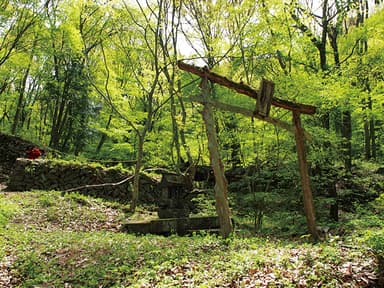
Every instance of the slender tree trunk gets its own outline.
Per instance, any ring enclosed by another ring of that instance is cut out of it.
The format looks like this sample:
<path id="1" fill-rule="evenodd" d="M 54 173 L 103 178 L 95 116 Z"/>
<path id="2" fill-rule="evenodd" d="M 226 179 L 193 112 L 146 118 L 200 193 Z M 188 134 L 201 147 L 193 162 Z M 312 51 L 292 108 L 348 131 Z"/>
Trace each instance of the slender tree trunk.
<path id="1" fill-rule="evenodd" d="M 62 137 L 68 119 L 71 114 L 71 106 L 74 104 L 68 100 L 68 91 L 72 80 L 70 79 L 68 74 L 65 80 L 63 89 L 61 93 L 57 97 L 60 99 L 55 103 L 60 107 L 55 107 L 55 116 L 53 120 L 53 126 L 52 124 L 51 134 L 50 147 L 57 148 L 59 147 L 61 137 Z"/>
<path id="2" fill-rule="evenodd" d="M 327 38 L 329 19 L 328 18 L 328 8 L 329 10 L 328 0 L 323 0 L 322 5 L 322 21 L 321 19 L 322 25 L 321 24 L 322 28 L 321 42 L 316 45 L 319 51 L 320 61 L 321 70 L 324 71 L 328 70 L 327 63 L 327 54 L 326 50 Z"/>
<path id="3" fill-rule="evenodd" d="M 371 96 L 369 95 L 368 99 L 369 119 L 366 124 L 367 124 L 369 132 L 368 146 L 370 147 L 370 153 L 371 151 L 370 158 L 375 159 L 376 159 L 376 150 L 375 131 L 375 125 L 374 116 L 372 112 L 372 105 L 373 105 Z M 369 83 L 368 85 L 368 92 L 370 92 Z"/>
<path id="4" fill-rule="evenodd" d="M 336 187 L 336 185 L 333 181 L 332 183 L 330 183 L 328 188 L 329 192 L 329 196 L 333 201 L 330 206 L 330 217 L 333 221 L 337 222 L 339 220 L 338 209 L 339 211 L 338 199 L 338 195 Z"/>
<path id="5" fill-rule="evenodd" d="M 57 128 L 56 128 L 58 120 L 57 117 L 59 109 L 59 104 L 61 99 L 59 99 L 59 95 L 54 95 L 56 96 L 55 99 L 54 109 L 52 118 L 52 122 L 50 134 L 50 139 L 49 146 L 52 147 L 56 146 L 56 141 L 57 135 L 56 137 L 57 132 Z"/>
<path id="6" fill-rule="evenodd" d="M 7 77 L 8 78 L 4 79 L 0 87 L 0 95 L 4 93 L 8 88 L 10 86 L 10 82 L 11 82 L 9 78 Z"/>
<path id="7" fill-rule="evenodd" d="M 61 128 L 59 127 L 63 127 L 63 117 L 65 110 L 69 110 L 64 108 L 66 107 L 65 99 L 61 99 L 57 101 L 61 103 L 56 107 L 55 108 L 55 113 L 52 126 L 51 131 L 50 147 L 54 148 L 58 148 L 60 139 L 60 132 Z"/>
<path id="8" fill-rule="evenodd" d="M 24 104 L 24 98 L 27 80 L 27 79 L 29 75 L 30 67 L 30 63 L 28 67 L 25 71 L 19 90 L 19 95 L 16 110 L 13 121 L 11 130 L 11 134 L 16 134 L 16 133 L 21 116 Z"/>
<path id="9" fill-rule="evenodd" d="M 96 150 L 96 154 L 100 154 L 98 153 L 102 150 L 101 149 L 107 138 L 107 136 L 104 132 L 101 137 L 97 147 Z M 112 114 L 110 114 L 108 120 L 108 121 L 106 125 L 106 130 L 108 130 L 112 119 Z"/>
<path id="10" fill-rule="evenodd" d="M 186 127 L 187 114 L 186 111 L 185 107 L 184 102 L 180 94 L 181 88 L 181 83 L 180 79 L 177 83 L 178 89 L 179 92 L 176 94 L 178 98 L 179 103 L 181 110 L 181 118 L 182 124 L 179 130 L 180 140 L 182 146 L 187 156 L 187 158 L 189 165 L 187 172 L 191 182 L 193 182 L 194 176 L 195 178 L 196 169 L 196 165 L 194 165 L 193 157 L 192 157 L 189 146 L 188 146 L 185 135 L 184 127 Z"/>
<path id="11" fill-rule="evenodd" d="M 175 98 L 174 87 L 173 78 L 168 85 L 170 85 L 169 90 L 170 95 L 171 115 L 172 126 L 173 134 L 173 145 L 171 146 L 175 147 L 176 153 L 176 164 L 178 168 L 180 168 L 181 162 L 181 148 L 179 138 L 179 129 L 176 118 L 176 107 Z M 172 154 L 173 156 L 173 151 Z"/>
<path id="12" fill-rule="evenodd" d="M 236 121 L 234 117 L 230 117 L 226 122 L 225 124 L 225 128 L 228 132 L 227 139 L 225 140 L 229 142 L 226 146 L 225 144 L 226 148 L 230 151 L 230 157 L 228 162 L 232 165 L 233 168 L 238 167 L 241 165 L 241 144 L 240 144 L 238 136 L 236 135 L 237 125 Z"/>
<path id="13" fill-rule="evenodd" d="M 300 171 L 302 188 L 303 192 L 304 208 L 307 221 L 307 226 L 313 238 L 316 242 L 319 238 L 316 227 L 315 212 L 313 202 L 313 198 L 310 183 L 310 178 L 308 172 L 304 140 L 304 136 L 303 131 L 301 124 L 300 114 L 296 112 L 293 112 L 293 122 L 295 126 L 295 134 L 296 146 Z"/>
<path id="14" fill-rule="evenodd" d="M 375 127 L 375 123 L 374 119 L 371 119 L 370 122 L 370 128 L 371 134 L 370 132 L 371 140 L 371 144 L 372 158 L 375 159 L 377 158 L 377 151 L 376 142 Z"/>
<path id="15" fill-rule="evenodd" d="M 62 133 L 64 134 L 60 137 L 61 141 L 60 140 L 61 144 L 60 149 L 62 151 L 68 151 L 70 150 L 69 145 L 72 134 L 73 120 L 74 122 L 73 118 L 71 118 L 66 125 L 67 125 L 66 133 Z"/>
<path id="16" fill-rule="evenodd" d="M 85 140 L 87 136 L 86 134 L 88 119 L 88 98 L 87 94 L 83 90 L 82 94 L 81 107 L 82 112 L 80 116 L 80 129 L 77 129 L 77 132 L 75 136 L 76 139 L 74 145 L 74 152 L 75 156 L 78 156 L 84 148 L 86 144 L 86 140 Z"/>
<path id="17" fill-rule="evenodd" d="M 344 144 L 343 143 L 344 157 L 344 165 L 347 172 L 351 172 L 352 166 L 352 147 L 351 143 L 352 133 L 351 116 L 351 112 L 348 110 L 342 112 L 342 133 Z"/>
<path id="18" fill-rule="evenodd" d="M 153 94 L 156 86 L 155 83 L 152 87 L 151 91 L 148 96 L 147 117 L 146 122 L 141 132 L 138 128 L 134 128 L 136 132 L 138 139 L 137 147 L 136 160 L 134 175 L 132 196 L 130 208 L 131 211 L 134 212 L 138 204 L 139 199 L 140 185 L 140 174 L 143 162 L 144 148 L 144 143 L 147 132 L 152 130 L 152 120 L 154 115 L 153 106 Z M 157 84 L 157 78 L 155 82 Z"/>
<path id="19" fill-rule="evenodd" d="M 133 183 L 133 187 L 131 203 L 130 208 L 131 211 L 134 212 L 138 204 L 139 197 L 140 183 L 140 173 L 142 165 L 143 153 L 145 135 L 139 134 L 138 132 L 138 142 L 137 153 L 136 158 L 137 156 L 135 167 Z"/>
<path id="20" fill-rule="evenodd" d="M 219 148 L 215 126 L 215 122 L 213 113 L 212 108 L 210 104 L 206 103 L 204 106 L 202 114 L 205 123 L 207 136 L 208 140 L 208 148 L 210 155 L 210 160 L 211 164 L 214 174 L 216 183 L 214 187 L 216 203 L 216 210 L 218 215 L 220 226 L 220 233 L 222 237 L 227 238 L 232 233 L 233 229 L 230 214 L 231 216 L 228 200 L 228 186 L 227 181 L 225 177 L 224 171 L 224 167 L 219 154 Z M 210 94 L 208 90 L 208 82 L 207 78 L 203 78 L 202 83 L 202 89 L 203 97 L 207 98 Z"/>
<path id="21" fill-rule="evenodd" d="M 370 131 L 369 122 L 367 118 L 364 122 L 364 140 L 365 146 L 364 144 L 365 155 L 365 159 L 367 160 L 371 159 L 371 151 L 370 138 L 371 140 Z"/>
<path id="22" fill-rule="evenodd" d="M 67 127 L 68 128 L 69 126 L 69 129 L 67 129 L 67 138 L 69 141 L 69 137 L 70 137 L 72 132 L 73 132 L 71 128 L 72 128 L 72 124 L 73 118 L 71 118 L 71 122 L 68 126 L 67 120 L 72 113 L 71 114 L 72 109 L 70 101 L 69 104 L 63 106 L 63 113 L 64 114 L 60 115 L 60 121 L 58 122 L 59 126 L 57 127 L 55 143 L 56 143 L 56 147 L 59 147 L 60 142 L 63 142 L 62 138 L 65 132 L 65 128 Z"/>

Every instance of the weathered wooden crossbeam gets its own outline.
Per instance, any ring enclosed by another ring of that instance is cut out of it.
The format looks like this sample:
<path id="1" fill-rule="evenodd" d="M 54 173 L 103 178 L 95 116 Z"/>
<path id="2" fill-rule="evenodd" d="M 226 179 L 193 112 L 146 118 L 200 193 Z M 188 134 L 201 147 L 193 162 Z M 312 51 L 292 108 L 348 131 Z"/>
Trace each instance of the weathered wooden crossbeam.
<path id="1" fill-rule="evenodd" d="M 221 85 L 236 91 L 237 92 L 248 96 L 256 100 L 259 92 L 246 84 L 240 83 L 235 82 L 225 77 L 211 71 L 205 67 L 200 67 L 185 63 L 181 61 L 178 61 L 178 67 L 182 70 L 189 72 L 201 77 L 207 77 L 210 81 Z M 271 104 L 277 107 L 283 108 L 291 111 L 298 112 L 304 114 L 308 114 L 313 115 L 317 111 L 315 106 L 297 103 L 273 97 Z"/>
<path id="2" fill-rule="evenodd" d="M 255 112 L 251 110 L 246 108 L 236 106 L 221 102 L 217 100 L 210 98 L 211 99 L 206 99 L 201 96 L 196 95 L 194 96 L 190 96 L 189 100 L 203 104 L 208 103 L 212 105 L 218 109 L 229 112 L 241 114 L 245 116 L 258 119 L 269 123 L 277 126 L 290 132 L 295 133 L 295 127 L 281 120 L 272 117 L 266 116 L 265 117 L 254 113 Z M 307 140 L 311 140 L 312 138 L 310 134 L 303 130 L 304 138 Z"/>

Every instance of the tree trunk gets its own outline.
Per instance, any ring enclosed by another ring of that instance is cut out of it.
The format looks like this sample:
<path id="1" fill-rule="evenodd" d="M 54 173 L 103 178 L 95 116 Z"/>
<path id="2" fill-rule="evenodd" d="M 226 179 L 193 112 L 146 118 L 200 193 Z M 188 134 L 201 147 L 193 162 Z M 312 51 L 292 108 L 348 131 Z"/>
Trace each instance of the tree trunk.
<path id="1" fill-rule="evenodd" d="M 176 159 L 175 163 L 178 168 L 178 170 L 181 166 L 181 150 L 179 138 L 179 128 L 177 123 L 176 106 L 175 99 L 174 86 L 172 81 L 169 83 L 170 87 L 169 92 L 170 96 L 171 114 L 172 129 L 173 133 L 173 137 L 172 146 L 175 147 L 176 151 Z M 171 151 L 173 157 L 173 151 Z"/>
<path id="2" fill-rule="evenodd" d="M 345 169 L 347 172 L 351 172 L 352 166 L 352 148 L 351 143 L 352 133 L 351 116 L 351 112 L 348 110 L 342 112 L 342 133 L 344 144 L 343 143 L 344 155 L 344 163 Z"/>
<path id="3" fill-rule="evenodd" d="M 320 61 L 321 70 L 323 71 L 327 71 L 328 70 L 327 63 L 327 53 L 326 48 L 327 40 L 328 26 L 329 22 L 328 15 L 328 8 L 329 10 L 328 0 L 323 0 L 322 5 L 322 20 L 321 18 L 322 25 L 321 23 L 322 28 L 321 43 L 317 42 L 316 47 L 317 47 L 319 51 Z"/>
<path id="4" fill-rule="evenodd" d="M 68 111 L 68 107 L 66 110 L 66 99 L 63 98 L 57 101 L 58 102 L 60 102 L 60 106 L 57 102 L 57 107 L 55 107 L 55 116 L 56 116 L 53 120 L 53 122 L 50 135 L 51 135 L 50 143 L 49 146 L 53 148 L 58 148 L 59 146 L 60 139 L 61 137 L 62 127 L 64 127 L 63 115 L 64 115 L 69 112 Z M 58 96 L 56 97 L 60 97 L 62 96 Z M 57 115 L 56 113 L 57 110 Z"/>
<path id="5" fill-rule="evenodd" d="M 373 105 L 371 96 L 369 94 L 368 100 L 369 118 L 369 123 L 367 123 L 369 126 L 369 144 L 371 153 L 370 157 L 374 159 L 376 159 L 376 150 L 375 131 L 375 125 L 374 116 L 372 112 L 372 105 Z M 370 90 L 368 87 L 368 91 L 370 92 Z"/>
<path id="6" fill-rule="evenodd" d="M 81 153 L 84 148 L 86 144 L 87 131 L 88 115 L 88 97 L 86 92 L 82 90 L 81 105 L 80 107 L 83 112 L 81 113 L 79 121 L 80 127 L 80 129 L 77 129 L 77 132 L 75 136 L 74 151 L 74 155 L 77 156 Z"/>
<path id="7" fill-rule="evenodd" d="M 370 134 L 369 121 L 366 119 L 364 122 L 364 140 L 365 146 L 364 144 L 365 150 L 365 159 L 368 160 L 371 158 L 371 148 L 370 141 L 371 137 Z"/>
<path id="8" fill-rule="evenodd" d="M 216 210 L 218 215 L 220 226 L 220 233 L 222 237 L 227 238 L 232 233 L 233 229 L 231 220 L 230 215 L 230 210 L 228 200 L 228 187 L 227 181 L 225 177 L 224 171 L 224 167 L 219 154 L 219 146 L 217 140 L 217 135 L 215 127 L 215 122 L 213 113 L 212 108 L 210 104 L 206 103 L 204 106 L 202 114 L 205 123 L 207 136 L 208 140 L 208 148 L 210 155 L 210 160 L 211 164 L 214 174 L 216 183 L 214 189 L 215 193 L 216 205 Z M 203 78 L 202 83 L 202 89 L 203 97 L 207 98 L 210 94 L 208 90 L 208 82 L 207 78 Z"/>
<path id="9" fill-rule="evenodd" d="M 368 95 L 368 98 L 362 100 L 362 109 L 364 113 L 364 143 L 365 159 L 369 161 L 372 157 L 372 149 L 373 147 L 371 146 L 372 134 L 371 124 L 372 118 L 372 100 L 370 96 L 371 95 Z M 365 78 L 361 80 L 362 84 L 364 90 L 368 92 L 368 94 L 370 93 L 370 87 L 368 78 Z"/>
<path id="10" fill-rule="evenodd" d="M 313 204 L 313 200 L 312 193 L 310 185 L 310 176 L 309 178 L 307 163 L 305 150 L 303 130 L 301 124 L 300 114 L 293 111 L 293 121 L 296 130 L 295 135 L 296 146 L 298 157 L 301 179 L 302 189 L 303 191 L 304 209 L 307 221 L 307 225 L 310 233 L 316 242 L 319 238 L 316 227 L 315 210 Z"/>
<path id="11" fill-rule="evenodd" d="M 371 119 L 370 120 L 370 128 L 371 134 L 370 132 L 371 140 L 371 146 L 372 158 L 375 159 L 376 159 L 377 155 L 376 141 L 375 130 L 375 122 L 373 118 Z"/>
<path id="12" fill-rule="evenodd" d="M 232 116 L 224 123 L 225 129 L 227 132 L 225 141 L 227 142 L 224 146 L 230 153 L 229 152 L 230 158 L 229 156 L 228 163 L 233 167 L 231 168 L 239 167 L 241 164 L 241 145 L 239 141 L 239 138 L 237 134 L 237 125 L 235 117 Z"/>
<path id="13" fill-rule="evenodd" d="M 142 165 L 143 153 L 145 135 L 138 134 L 138 136 L 137 158 L 135 166 L 134 176 L 133 183 L 133 188 L 131 201 L 130 210 L 132 212 L 134 212 L 137 206 L 139 198 L 140 182 L 140 173 Z"/>
<path id="14" fill-rule="evenodd" d="M 182 124 L 179 130 L 180 140 L 182 146 L 187 156 L 187 160 L 189 164 L 189 168 L 188 166 L 186 173 L 192 183 L 196 173 L 196 166 L 194 163 L 193 158 L 191 154 L 190 149 L 187 143 L 185 135 L 184 127 L 186 127 L 187 114 L 182 96 L 180 95 L 181 91 L 181 83 L 180 79 L 177 83 L 179 92 L 176 94 L 178 99 L 181 110 L 181 114 L 182 118 L 181 117 Z"/>
<path id="15" fill-rule="evenodd" d="M 97 147 L 96 150 L 96 154 L 100 154 L 99 153 L 103 145 L 107 138 L 107 136 L 104 132 L 101 137 Z M 112 114 L 110 114 L 109 117 L 106 127 L 106 130 L 108 130 L 112 119 Z"/>
<path id="16" fill-rule="evenodd" d="M 330 206 L 330 217 L 333 221 L 338 222 L 339 218 L 338 214 L 339 209 L 338 200 L 338 195 L 336 187 L 336 185 L 333 181 L 332 183 L 330 183 L 328 188 L 329 192 L 329 196 L 333 201 Z"/>
<path id="17" fill-rule="evenodd" d="M 28 76 L 29 76 L 30 66 L 31 65 L 30 63 L 26 70 L 19 89 L 19 94 L 16 111 L 14 117 L 11 130 L 11 134 L 16 134 L 16 133 L 20 119 L 23 108 L 24 102 L 24 97 L 27 80 Z"/>

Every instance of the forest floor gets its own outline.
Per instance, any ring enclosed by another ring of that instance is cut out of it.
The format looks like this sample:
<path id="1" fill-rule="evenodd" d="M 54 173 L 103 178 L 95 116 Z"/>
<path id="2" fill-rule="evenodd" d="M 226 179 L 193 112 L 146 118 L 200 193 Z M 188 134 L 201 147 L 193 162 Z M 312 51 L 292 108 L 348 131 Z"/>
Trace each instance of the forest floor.
<path id="1" fill-rule="evenodd" d="M 353 235 L 335 236 L 329 235 L 324 241 L 315 244 L 310 242 L 307 237 L 286 238 L 247 234 L 247 238 L 239 231 L 229 239 L 222 239 L 216 235 L 196 234 L 188 237 L 172 236 L 167 237 L 150 235 L 136 236 L 120 232 L 121 225 L 129 218 L 139 219 L 153 216 L 141 209 L 133 215 L 127 213 L 124 205 L 74 193 L 63 195 L 59 192 L 49 191 L 36 191 L 32 192 L 0 192 L 0 287 L 379 287 L 376 260 L 371 250 L 359 241 L 364 236 L 357 232 Z"/>

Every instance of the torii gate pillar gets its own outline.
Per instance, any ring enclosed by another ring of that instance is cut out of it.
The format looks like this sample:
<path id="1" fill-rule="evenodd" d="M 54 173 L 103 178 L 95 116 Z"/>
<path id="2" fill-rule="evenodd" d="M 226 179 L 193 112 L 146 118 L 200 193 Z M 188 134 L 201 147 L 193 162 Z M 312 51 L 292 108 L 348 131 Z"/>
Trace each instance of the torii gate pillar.
<path id="1" fill-rule="evenodd" d="M 301 125 L 300 115 L 303 114 L 313 115 L 316 111 L 316 107 L 309 105 L 291 102 L 273 97 L 274 87 L 273 82 L 265 80 L 261 81 L 261 88 L 259 92 L 249 86 L 242 83 L 237 83 L 207 69 L 198 67 L 178 61 L 178 67 L 183 70 L 190 72 L 202 78 L 202 97 L 196 97 L 192 100 L 199 102 L 204 105 L 203 115 L 206 126 L 208 138 L 208 148 L 210 153 L 211 163 L 215 176 L 216 182 L 221 181 L 218 187 L 215 186 L 216 205 L 222 204 L 228 208 L 227 191 L 227 186 L 222 163 L 218 151 L 217 138 L 216 131 L 212 125 L 213 114 L 211 105 L 219 106 L 219 108 L 236 113 L 240 113 L 247 116 L 255 117 L 259 119 L 279 126 L 290 131 L 294 132 L 298 157 L 302 188 L 303 192 L 304 208 L 308 228 L 315 242 L 319 239 L 318 233 L 316 228 L 315 213 L 305 151 L 305 132 Z M 256 100 L 256 111 L 250 111 L 246 109 L 225 104 L 208 98 L 209 92 L 207 84 L 208 80 L 229 88 L 237 92 L 248 96 Z M 270 104 L 293 112 L 293 130 L 291 125 L 274 118 L 269 117 Z M 229 220 L 229 208 L 217 210 L 221 226 L 227 225 L 225 229 L 223 226 L 221 232 L 223 236 L 228 236 L 232 230 L 232 226 Z"/>
<path id="2" fill-rule="evenodd" d="M 310 182 L 310 179 L 308 171 L 304 140 L 304 133 L 301 123 L 300 113 L 293 110 L 293 121 L 295 128 L 295 136 L 296 146 L 298 157 L 299 167 L 301 179 L 301 184 L 303 192 L 303 196 L 304 208 L 307 221 L 307 225 L 310 232 L 314 240 L 316 241 L 320 238 L 316 229 L 315 212 L 313 204 L 313 200 Z"/>
<path id="3" fill-rule="evenodd" d="M 220 226 L 220 233 L 223 238 L 227 238 L 232 232 L 233 228 L 230 215 L 231 215 L 228 200 L 228 184 L 225 175 L 224 165 L 223 164 L 219 153 L 217 135 L 215 125 L 214 114 L 211 105 L 207 101 L 203 103 L 204 107 L 202 113 L 206 129 L 208 144 L 208 148 L 210 156 L 210 163 L 214 173 L 215 179 L 215 184 L 214 188 L 215 196 L 215 204 Z M 204 99 L 208 100 L 210 92 L 208 85 L 208 79 L 203 76 L 200 88 L 201 86 L 202 95 Z"/>

